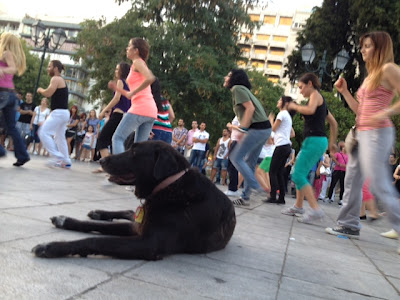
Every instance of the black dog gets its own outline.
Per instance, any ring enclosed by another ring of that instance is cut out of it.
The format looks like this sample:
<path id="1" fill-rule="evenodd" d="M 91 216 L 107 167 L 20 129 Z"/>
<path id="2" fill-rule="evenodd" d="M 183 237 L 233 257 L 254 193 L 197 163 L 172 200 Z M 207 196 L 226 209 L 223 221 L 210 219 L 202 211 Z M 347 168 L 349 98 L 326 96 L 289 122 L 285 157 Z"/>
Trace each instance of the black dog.
<path id="1" fill-rule="evenodd" d="M 185 158 L 168 144 L 156 141 L 148 141 L 135 144 L 127 151 L 121 154 L 110 156 L 100 161 L 103 169 L 111 175 L 110 181 L 123 185 L 135 185 L 135 196 L 144 200 L 141 214 L 137 210 L 135 220 L 133 211 L 108 212 L 104 211 L 91 211 L 88 215 L 91 219 L 99 221 L 80 221 L 72 218 L 61 216 L 51 218 L 54 225 L 59 228 L 84 232 L 96 232 L 120 237 L 113 237 L 91 238 L 67 242 L 54 242 L 38 245 L 32 249 L 36 256 L 50 258 L 72 255 L 103 255 L 127 259 L 134 259 L 157 260 L 166 255 L 177 253 L 204 253 L 223 249 L 229 241 L 233 233 L 236 223 L 235 211 L 231 201 L 208 179 L 195 169 L 189 169 L 189 165 Z M 133 222 L 112 222 L 113 219 L 127 219 Z"/>

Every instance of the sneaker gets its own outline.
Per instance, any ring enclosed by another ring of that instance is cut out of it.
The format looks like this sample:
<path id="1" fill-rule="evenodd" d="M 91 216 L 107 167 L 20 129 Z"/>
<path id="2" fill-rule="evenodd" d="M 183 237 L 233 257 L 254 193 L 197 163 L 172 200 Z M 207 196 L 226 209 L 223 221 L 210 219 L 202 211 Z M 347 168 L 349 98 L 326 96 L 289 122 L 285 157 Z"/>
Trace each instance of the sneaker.
<path id="1" fill-rule="evenodd" d="M 233 204 L 237 206 L 250 206 L 250 201 L 248 200 L 246 200 L 242 198 L 238 198 L 238 199 L 232 201 Z"/>
<path id="2" fill-rule="evenodd" d="M 34 155 L 38 155 L 38 152 L 36 151 L 33 152 Z"/>
<path id="3" fill-rule="evenodd" d="M 229 196 L 227 197 L 231 196 L 238 197 L 240 196 L 240 192 L 239 191 L 235 191 L 227 190 L 225 193 L 225 195 Z"/>
<path id="4" fill-rule="evenodd" d="M 293 207 L 289 207 L 282 210 L 281 211 L 282 214 L 292 216 L 305 214 L 303 213 L 305 212 L 304 208 L 298 208 L 295 206 L 291 206 Z"/>
<path id="5" fill-rule="evenodd" d="M 342 226 L 337 226 L 333 228 L 327 228 L 326 227 L 325 232 L 329 234 L 338 236 L 339 235 L 347 236 L 349 238 L 355 239 L 359 239 L 360 231 L 358 230 L 354 230 L 350 228 Z"/>
<path id="6" fill-rule="evenodd" d="M 261 200 L 265 203 L 274 204 L 283 205 L 285 204 L 285 200 L 279 199 L 278 200 L 271 198 L 267 198 L 269 199 Z"/>
<path id="7" fill-rule="evenodd" d="M 343 204 L 342 200 L 341 199 L 338 203 L 339 206 L 342 206 Z"/>
<path id="8" fill-rule="evenodd" d="M 311 224 L 316 221 L 321 221 L 324 217 L 324 212 L 320 209 L 317 210 L 311 209 L 308 213 L 298 218 L 297 219 L 298 222 L 307 224 Z"/>
<path id="9" fill-rule="evenodd" d="M 399 237 L 398 233 L 393 229 L 392 229 L 388 231 L 380 234 L 381 236 L 392 239 L 398 239 Z"/>

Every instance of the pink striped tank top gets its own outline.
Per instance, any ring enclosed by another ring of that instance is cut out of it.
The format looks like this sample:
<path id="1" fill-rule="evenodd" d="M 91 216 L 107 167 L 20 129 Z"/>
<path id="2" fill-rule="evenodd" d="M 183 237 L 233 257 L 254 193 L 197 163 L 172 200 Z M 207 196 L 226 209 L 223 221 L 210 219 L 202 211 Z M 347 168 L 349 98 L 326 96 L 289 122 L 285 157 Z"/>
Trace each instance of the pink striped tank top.
<path id="1" fill-rule="evenodd" d="M 11 74 L 4 74 L 4 77 L 0 77 L 0 87 L 10 89 L 14 89 L 13 76 L 15 75 Z M 0 61 L 0 67 L 8 67 L 8 66 L 4 61 Z"/>
<path id="2" fill-rule="evenodd" d="M 381 85 L 372 91 L 368 91 L 364 84 L 357 90 L 357 99 L 359 103 L 357 114 L 356 121 L 357 130 L 363 131 L 367 130 L 371 130 L 380 128 L 393 127 L 393 124 L 389 117 L 380 122 L 380 124 L 376 126 L 371 126 L 369 121 L 371 117 L 385 109 L 389 108 L 390 105 L 394 97 L 394 92 L 385 88 Z"/>

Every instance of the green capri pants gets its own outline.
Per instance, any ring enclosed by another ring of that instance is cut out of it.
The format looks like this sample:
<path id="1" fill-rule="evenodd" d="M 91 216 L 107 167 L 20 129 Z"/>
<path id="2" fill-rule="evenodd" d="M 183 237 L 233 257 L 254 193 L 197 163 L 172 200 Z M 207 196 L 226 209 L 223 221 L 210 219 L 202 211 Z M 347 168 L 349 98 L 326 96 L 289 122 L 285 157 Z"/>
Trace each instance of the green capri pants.
<path id="1" fill-rule="evenodd" d="M 326 137 L 316 136 L 312 136 L 306 138 L 303 142 L 301 149 L 297 157 L 294 167 L 294 171 L 292 175 L 292 179 L 296 186 L 296 189 L 301 190 L 305 186 L 310 184 L 307 178 L 310 171 L 313 167 L 320 159 L 326 150 L 328 146 L 328 140 Z"/>

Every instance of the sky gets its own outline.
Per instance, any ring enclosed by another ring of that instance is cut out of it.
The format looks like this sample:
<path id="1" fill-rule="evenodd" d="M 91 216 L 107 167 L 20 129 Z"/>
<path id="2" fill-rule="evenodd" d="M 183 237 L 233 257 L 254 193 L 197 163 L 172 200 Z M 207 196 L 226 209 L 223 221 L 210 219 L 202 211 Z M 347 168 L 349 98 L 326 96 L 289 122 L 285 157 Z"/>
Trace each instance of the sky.
<path id="1" fill-rule="evenodd" d="M 62 1 L 48 0 L 0 0 L 0 14 L 6 15 L 10 17 L 21 18 L 27 13 L 34 18 L 42 17 L 47 15 L 53 19 L 64 18 L 79 22 L 85 19 L 98 19 L 104 15 L 109 23 L 115 18 L 121 18 L 130 7 L 130 2 L 128 1 L 119 6 L 114 0 L 66 0 Z M 288 10 L 298 9 L 310 11 L 313 6 L 320 6 L 324 0 L 267 0 L 261 2 L 269 2 L 270 6 L 281 10 L 290 9 Z"/>

